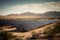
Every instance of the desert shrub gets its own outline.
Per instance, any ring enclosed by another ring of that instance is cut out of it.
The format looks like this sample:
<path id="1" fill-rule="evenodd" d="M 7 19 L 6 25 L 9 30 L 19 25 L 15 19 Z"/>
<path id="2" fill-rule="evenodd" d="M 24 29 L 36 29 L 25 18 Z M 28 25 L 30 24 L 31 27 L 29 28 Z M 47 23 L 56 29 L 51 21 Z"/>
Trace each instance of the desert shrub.
<path id="1" fill-rule="evenodd" d="M 16 37 L 17 36 L 13 36 L 12 34 L 5 31 L 1 31 L 0 34 L 0 38 L 2 38 L 2 40 L 9 40 Z"/>

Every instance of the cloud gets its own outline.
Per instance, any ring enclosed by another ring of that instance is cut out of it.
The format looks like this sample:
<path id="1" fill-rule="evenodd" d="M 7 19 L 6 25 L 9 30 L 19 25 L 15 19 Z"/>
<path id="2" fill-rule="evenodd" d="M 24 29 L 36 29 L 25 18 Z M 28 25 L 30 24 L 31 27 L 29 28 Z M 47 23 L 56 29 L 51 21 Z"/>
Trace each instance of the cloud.
<path id="1" fill-rule="evenodd" d="M 36 4 L 31 4 L 19 5 L 13 6 L 12 9 L 16 10 L 18 12 L 27 12 L 27 11 L 39 13 L 43 13 L 49 11 L 60 11 L 60 1 L 58 2 L 49 2 Z"/>
<path id="2" fill-rule="evenodd" d="M 17 5 L 14 6 L 14 5 L 8 8 L 10 8 L 10 9 L 6 11 L 2 12 L 4 11 L 0 11 L 0 15 L 4 15 L 10 14 L 15 13 L 13 14 L 17 13 L 30 12 L 39 13 L 43 13 L 49 11 L 60 11 L 60 1 L 58 2 L 51 2 L 39 3 L 33 4 L 29 4 Z M 6 14 L 4 14 L 4 13 L 5 13 Z"/>
<path id="3" fill-rule="evenodd" d="M 19 5 L 11 7 L 13 8 L 13 9 L 18 11 L 19 10 L 21 12 L 28 12 L 26 11 L 34 12 L 38 13 L 43 12 L 46 10 L 47 12 L 47 8 L 42 7 L 42 5 L 40 4 L 27 4 L 25 5 Z"/>

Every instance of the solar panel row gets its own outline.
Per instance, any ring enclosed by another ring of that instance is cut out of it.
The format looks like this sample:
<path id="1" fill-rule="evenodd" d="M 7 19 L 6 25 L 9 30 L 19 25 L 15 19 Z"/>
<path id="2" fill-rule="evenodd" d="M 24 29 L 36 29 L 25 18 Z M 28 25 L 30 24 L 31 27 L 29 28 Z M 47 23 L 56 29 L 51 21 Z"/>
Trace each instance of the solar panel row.
<path id="1" fill-rule="evenodd" d="M 40 27 L 47 24 L 53 23 L 59 21 L 57 20 L 47 20 L 37 21 L 33 21 L 27 20 L 29 21 L 26 20 L 22 20 L 24 21 L 21 21 L 23 26 L 22 27 L 27 31 Z M 20 29 L 20 26 L 16 27 L 18 28 L 19 27 Z"/>
<path id="2" fill-rule="evenodd" d="M 22 31 L 29 31 L 36 28 L 40 27 L 47 24 L 53 23 L 59 21 L 57 20 L 39 20 L 35 21 L 31 20 L 1 20 L 0 22 L 0 26 L 6 25 L 10 25 L 17 28 L 17 30 Z"/>

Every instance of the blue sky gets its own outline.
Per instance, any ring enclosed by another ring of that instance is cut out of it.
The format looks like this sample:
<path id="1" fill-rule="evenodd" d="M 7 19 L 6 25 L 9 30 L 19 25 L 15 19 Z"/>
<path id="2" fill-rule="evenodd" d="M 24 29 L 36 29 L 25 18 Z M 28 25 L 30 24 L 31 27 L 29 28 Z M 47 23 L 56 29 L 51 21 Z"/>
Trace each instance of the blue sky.
<path id="1" fill-rule="evenodd" d="M 13 13 L 15 14 L 16 13 L 21 13 L 29 11 L 31 12 L 42 13 L 48 11 L 60 11 L 60 1 L 58 0 L 0 0 L 0 15 L 5 15 Z M 55 6 L 57 7 L 54 7 Z M 49 7 L 50 7 L 50 8 L 49 9 Z M 40 10 L 40 11 L 39 12 L 39 10 Z"/>

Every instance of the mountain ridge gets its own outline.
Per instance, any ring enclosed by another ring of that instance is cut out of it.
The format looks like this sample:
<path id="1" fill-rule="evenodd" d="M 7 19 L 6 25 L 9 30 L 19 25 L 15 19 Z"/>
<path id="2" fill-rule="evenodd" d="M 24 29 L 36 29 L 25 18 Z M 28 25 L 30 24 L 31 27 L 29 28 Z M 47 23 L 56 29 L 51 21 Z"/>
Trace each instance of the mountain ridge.
<path id="1" fill-rule="evenodd" d="M 49 11 L 47 12 L 46 12 L 42 14 L 38 14 L 31 12 L 27 12 L 19 14 L 11 14 L 5 16 L 44 16 L 49 17 L 47 16 L 53 17 L 60 16 L 60 12 L 54 11 Z"/>

